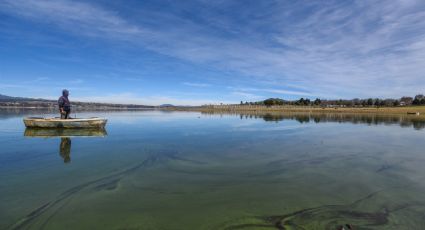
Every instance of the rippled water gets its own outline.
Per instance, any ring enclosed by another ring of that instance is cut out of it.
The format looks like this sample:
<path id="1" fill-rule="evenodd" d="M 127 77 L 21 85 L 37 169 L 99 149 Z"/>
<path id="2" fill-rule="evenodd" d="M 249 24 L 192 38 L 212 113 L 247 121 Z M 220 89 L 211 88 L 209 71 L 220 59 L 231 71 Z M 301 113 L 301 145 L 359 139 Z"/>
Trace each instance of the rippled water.
<path id="1" fill-rule="evenodd" d="M 2 110 L 0 116 L 0 229 L 337 229 L 348 224 L 354 229 L 425 229 L 425 119 L 415 116 L 388 116 L 337 114 L 207 114 L 192 112 L 165 112 L 155 111 L 133 112 L 94 112 L 77 114 L 81 117 L 100 116 L 110 119 L 105 131 L 65 131 L 25 130 L 21 119 L 29 114 L 46 115 L 41 111 L 18 111 Z"/>

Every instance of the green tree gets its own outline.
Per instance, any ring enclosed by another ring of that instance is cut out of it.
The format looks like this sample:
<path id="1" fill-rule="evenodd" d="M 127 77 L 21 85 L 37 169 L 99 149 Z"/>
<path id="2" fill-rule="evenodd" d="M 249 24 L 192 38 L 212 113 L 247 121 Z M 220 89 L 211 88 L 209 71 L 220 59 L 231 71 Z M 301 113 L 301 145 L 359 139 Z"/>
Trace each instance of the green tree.
<path id="1" fill-rule="evenodd" d="M 304 105 L 304 98 L 300 98 L 296 103 L 298 105 Z"/>
<path id="2" fill-rule="evenodd" d="M 411 97 L 407 97 L 405 96 L 401 98 L 400 101 L 401 102 L 405 105 L 411 105 L 413 101 L 413 98 Z"/>
<path id="3" fill-rule="evenodd" d="M 425 99 L 424 95 L 420 94 L 418 95 L 416 95 L 412 103 L 414 105 L 421 105 L 423 100 L 425 101 Z"/>
<path id="4" fill-rule="evenodd" d="M 419 105 L 420 104 L 420 100 L 416 98 L 415 98 L 412 103 L 414 105 Z"/>
<path id="5" fill-rule="evenodd" d="M 393 102 L 393 106 L 399 106 L 400 105 L 400 101 L 396 100 Z"/>
<path id="6" fill-rule="evenodd" d="M 284 100 L 279 98 L 270 98 L 263 101 L 263 103 L 267 106 L 278 105 L 282 105 L 284 104 Z"/>
<path id="7" fill-rule="evenodd" d="M 368 98 L 370 99 L 367 99 L 367 105 L 369 106 L 373 106 L 374 102 L 372 98 Z"/>

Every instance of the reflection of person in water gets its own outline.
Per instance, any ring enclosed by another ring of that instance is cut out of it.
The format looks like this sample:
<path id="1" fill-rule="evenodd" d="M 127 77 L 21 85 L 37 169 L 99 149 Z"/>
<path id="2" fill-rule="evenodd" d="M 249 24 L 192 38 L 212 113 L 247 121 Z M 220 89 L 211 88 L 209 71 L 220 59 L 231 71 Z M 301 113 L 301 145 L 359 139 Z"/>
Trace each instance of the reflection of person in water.
<path id="1" fill-rule="evenodd" d="M 71 150 L 71 139 L 68 137 L 64 138 L 61 138 L 60 149 L 60 156 L 64 159 L 64 163 L 69 163 L 71 160 L 70 156 Z"/>

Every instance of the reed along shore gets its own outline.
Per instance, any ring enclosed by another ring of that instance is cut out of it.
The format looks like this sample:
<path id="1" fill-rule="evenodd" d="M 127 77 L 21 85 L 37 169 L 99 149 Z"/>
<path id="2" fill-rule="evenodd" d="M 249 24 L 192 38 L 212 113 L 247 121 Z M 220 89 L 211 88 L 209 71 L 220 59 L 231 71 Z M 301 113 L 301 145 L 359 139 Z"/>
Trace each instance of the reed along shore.
<path id="1" fill-rule="evenodd" d="M 286 105 L 280 106 L 249 105 L 205 105 L 207 106 L 191 107 L 174 107 L 164 108 L 167 110 L 190 111 L 213 112 L 239 112 L 243 113 L 248 112 L 301 112 L 324 113 L 363 113 L 386 114 L 403 114 L 418 115 L 425 116 L 425 106 L 408 106 L 386 107 L 331 107 L 309 106 L 290 106 Z"/>

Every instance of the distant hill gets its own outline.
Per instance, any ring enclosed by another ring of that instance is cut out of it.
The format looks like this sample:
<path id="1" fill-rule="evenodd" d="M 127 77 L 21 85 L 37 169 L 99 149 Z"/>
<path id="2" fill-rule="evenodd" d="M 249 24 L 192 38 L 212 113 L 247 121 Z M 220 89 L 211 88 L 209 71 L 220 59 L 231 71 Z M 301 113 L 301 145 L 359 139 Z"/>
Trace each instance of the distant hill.
<path id="1" fill-rule="evenodd" d="M 170 104 L 163 104 L 158 107 L 176 107 L 174 105 Z"/>
<path id="2" fill-rule="evenodd" d="M 47 101 L 49 100 L 41 99 L 28 98 L 20 97 L 14 97 L 1 94 L 0 95 L 0 101 L 37 101 L 35 100 L 43 101 Z"/>
<path id="3" fill-rule="evenodd" d="M 19 97 L 14 97 L 0 94 L 0 107 L 13 108 L 57 108 L 57 101 L 55 100 L 40 99 Z M 148 109 L 155 108 L 155 106 L 140 105 L 132 104 L 119 104 L 107 103 L 85 102 L 71 101 L 72 107 L 79 109 Z"/>
<path id="4" fill-rule="evenodd" d="M 0 100 L 2 100 L 11 99 L 12 97 L 0 94 Z"/>

